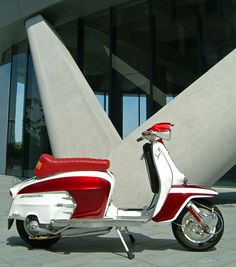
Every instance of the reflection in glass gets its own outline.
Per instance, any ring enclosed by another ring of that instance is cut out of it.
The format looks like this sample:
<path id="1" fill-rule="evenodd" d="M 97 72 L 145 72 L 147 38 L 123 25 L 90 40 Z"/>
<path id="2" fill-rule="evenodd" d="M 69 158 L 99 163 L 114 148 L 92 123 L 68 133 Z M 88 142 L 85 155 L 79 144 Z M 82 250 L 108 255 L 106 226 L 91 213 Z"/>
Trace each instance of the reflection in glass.
<path id="1" fill-rule="evenodd" d="M 25 103 L 24 126 L 24 148 L 23 177 L 29 177 L 33 175 L 33 170 L 41 154 L 46 153 L 51 153 L 45 122 L 42 106 L 40 99 L 37 83 L 33 66 L 32 59 L 31 55 L 29 54 L 28 66 L 27 86 L 27 90 Z"/>
<path id="2" fill-rule="evenodd" d="M 104 110 L 108 113 L 108 101 L 109 79 L 109 57 L 106 53 L 105 47 L 109 47 L 109 14 L 108 10 L 105 11 L 94 16 L 87 17 L 84 21 L 84 39 L 83 72 L 88 82 L 95 93 Z"/>
<path id="3" fill-rule="evenodd" d="M 147 101 L 146 100 L 150 92 L 149 67 L 147 63 L 149 58 L 149 38 L 148 34 L 149 30 L 148 9 L 148 1 L 133 1 L 126 4 L 121 5 L 113 12 L 116 17 L 116 41 L 115 46 L 112 51 L 112 66 L 115 73 L 115 77 L 114 82 L 116 83 L 115 90 L 120 91 L 120 97 L 122 97 L 122 102 L 121 109 L 118 113 L 118 116 L 121 116 L 122 124 L 122 135 L 125 137 L 141 124 L 146 118 Z M 119 97 L 119 93 L 115 94 Z M 115 101 L 119 101 L 118 97 Z"/>
<path id="4" fill-rule="evenodd" d="M 108 93 L 95 92 L 95 94 L 99 102 L 103 108 L 106 112 L 108 115 L 109 109 L 108 111 L 109 107 L 109 102 Z"/>
<path id="5" fill-rule="evenodd" d="M 196 4 L 194 1 L 176 1 L 175 4 L 171 1 L 158 1 L 152 0 L 150 13 L 151 17 L 152 36 L 153 56 L 152 60 L 153 68 L 153 94 L 156 90 L 155 87 L 159 88 L 166 96 L 167 104 L 172 98 L 172 97 L 180 93 L 198 77 L 199 70 L 198 69 L 198 47 L 199 39 L 197 19 Z M 153 114 L 162 106 L 156 105 Z"/>
<path id="6" fill-rule="evenodd" d="M 12 69 L 10 96 L 9 118 L 8 129 L 8 134 L 7 157 L 7 174 L 12 175 L 18 176 L 22 176 L 23 145 L 23 124 L 25 92 L 26 77 L 27 61 L 27 42 L 22 42 L 13 48 Z"/>
<path id="7" fill-rule="evenodd" d="M 1 150 L 0 159 L 0 174 L 5 174 L 6 166 L 7 140 L 8 118 L 8 114 L 9 96 L 10 88 L 11 66 L 11 49 L 10 49 L 4 53 L 1 58 L 0 67 L 0 152 Z"/>
<path id="8" fill-rule="evenodd" d="M 146 99 L 147 99 L 146 95 L 130 94 L 124 94 L 122 100 L 123 98 L 123 137 L 127 136 L 135 129 L 146 120 Z"/>
<path id="9" fill-rule="evenodd" d="M 58 34 L 74 59 L 76 62 L 77 58 L 77 50 L 78 32 L 78 24 L 77 20 L 74 20 L 74 21 L 67 23 L 56 28 L 56 30 Z"/>
<path id="10" fill-rule="evenodd" d="M 23 137 L 23 124 L 24 108 L 25 90 L 25 84 L 21 83 L 22 82 L 17 82 L 16 87 L 16 109 L 15 120 L 14 127 L 15 125 L 14 131 L 14 135 L 12 136 L 14 141 L 19 144 L 21 143 L 22 145 L 23 140 L 22 135 Z"/>

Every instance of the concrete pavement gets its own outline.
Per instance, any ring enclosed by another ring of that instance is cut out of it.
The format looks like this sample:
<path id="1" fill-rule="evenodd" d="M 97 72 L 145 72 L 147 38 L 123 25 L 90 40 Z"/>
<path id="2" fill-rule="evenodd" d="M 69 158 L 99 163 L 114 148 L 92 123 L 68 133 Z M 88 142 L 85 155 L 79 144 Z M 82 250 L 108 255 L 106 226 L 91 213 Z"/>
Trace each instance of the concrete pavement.
<path id="1" fill-rule="evenodd" d="M 157 224 L 152 222 L 141 227 L 129 227 L 136 239 L 133 249 L 136 257 L 132 260 L 127 259 L 126 254 L 116 232 L 112 230 L 108 235 L 98 237 L 94 237 L 62 239 L 47 250 L 37 249 L 32 249 L 23 242 L 18 235 L 14 224 L 10 231 L 7 230 L 7 215 L 11 200 L 8 191 L 12 184 L 12 177 L 0 176 L 0 267 L 5 266 L 29 267 L 38 266 L 52 267 L 53 266 L 62 267 L 79 266 L 97 266 L 101 267 L 112 266 L 143 266 L 141 267 L 150 266 L 166 267 L 179 266 L 198 266 L 205 267 L 236 266 L 236 255 L 235 251 L 236 245 L 236 228 L 235 224 L 236 218 L 236 190 L 228 190 L 222 189 L 218 203 L 220 209 L 224 217 L 225 223 L 225 231 L 222 239 L 215 248 L 207 252 L 191 252 L 184 249 L 178 244 L 173 235 L 169 224 Z"/>

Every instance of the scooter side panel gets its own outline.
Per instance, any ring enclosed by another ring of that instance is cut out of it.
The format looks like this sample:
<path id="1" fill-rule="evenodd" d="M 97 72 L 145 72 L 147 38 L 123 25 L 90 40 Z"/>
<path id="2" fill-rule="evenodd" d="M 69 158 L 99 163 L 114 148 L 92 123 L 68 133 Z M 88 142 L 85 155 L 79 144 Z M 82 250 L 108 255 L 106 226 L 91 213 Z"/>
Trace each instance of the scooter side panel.
<path id="1" fill-rule="evenodd" d="M 87 174 L 87 176 L 76 176 L 56 177 L 48 179 L 40 180 L 21 189 L 18 193 L 18 195 L 53 192 L 64 191 L 68 192 L 73 199 L 76 204 L 76 207 L 71 217 L 72 218 L 100 218 L 104 216 L 105 211 L 111 187 L 110 181 L 101 177 L 91 176 Z M 100 176 L 104 176 L 104 174 Z"/>
<path id="2" fill-rule="evenodd" d="M 67 192 L 50 192 L 46 193 L 40 193 L 20 194 L 15 197 L 11 206 L 8 217 L 10 219 L 17 219 L 21 220 L 25 219 L 28 215 L 35 215 L 39 219 L 40 223 L 45 223 L 45 224 L 49 223 L 52 219 L 56 218 L 60 218 L 62 220 L 69 220 L 75 209 L 76 205 L 72 199 Z"/>
<path id="3" fill-rule="evenodd" d="M 157 222 L 164 222 L 171 221 L 175 220 L 186 205 L 191 199 L 195 198 L 199 198 L 212 197 L 218 195 L 218 194 L 215 190 L 207 188 L 196 186 L 188 185 L 184 185 L 186 186 L 174 186 L 171 188 L 167 198 L 164 204 L 159 213 L 151 219 Z"/>

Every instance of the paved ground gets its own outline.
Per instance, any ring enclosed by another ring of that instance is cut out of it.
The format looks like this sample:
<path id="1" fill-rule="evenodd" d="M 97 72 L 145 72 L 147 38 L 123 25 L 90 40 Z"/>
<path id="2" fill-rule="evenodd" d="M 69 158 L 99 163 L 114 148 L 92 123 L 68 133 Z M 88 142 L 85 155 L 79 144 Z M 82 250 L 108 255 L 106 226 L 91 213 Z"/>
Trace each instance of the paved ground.
<path id="1" fill-rule="evenodd" d="M 101 267 L 112 266 L 133 266 L 137 267 L 156 266 L 164 267 L 177 266 L 192 266 L 211 267 L 215 266 L 236 267 L 236 255 L 235 251 L 236 245 L 236 191 L 223 190 L 219 202 L 219 207 L 223 214 L 225 221 L 225 232 L 222 239 L 215 249 L 207 252 L 189 252 L 182 248 L 176 241 L 172 233 L 170 225 L 166 224 L 158 224 L 152 223 L 139 227 L 130 228 L 136 238 L 136 242 L 133 247 L 136 257 L 132 260 L 127 259 L 126 255 L 115 231 L 101 237 L 79 238 L 74 238 L 61 240 L 48 250 L 32 249 L 25 244 L 19 237 L 17 233 L 14 225 L 10 231 L 7 230 L 7 215 L 11 200 L 8 194 L 8 190 L 12 184 L 12 179 L 4 176 L 0 176 L 0 266 L 14 266 L 21 267 L 42 266 L 49 267 L 54 266 L 58 267 L 83 266 L 97 266 Z"/>

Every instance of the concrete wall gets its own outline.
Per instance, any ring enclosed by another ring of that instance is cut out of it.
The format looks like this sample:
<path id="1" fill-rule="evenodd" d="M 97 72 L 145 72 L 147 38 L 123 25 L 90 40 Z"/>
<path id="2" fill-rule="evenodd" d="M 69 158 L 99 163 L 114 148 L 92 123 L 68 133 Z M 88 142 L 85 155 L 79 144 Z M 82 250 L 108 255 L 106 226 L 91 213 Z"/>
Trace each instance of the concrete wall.
<path id="1" fill-rule="evenodd" d="M 37 79 L 48 131 L 51 146 L 54 155 L 60 157 L 107 157 L 110 155 L 112 148 L 116 146 L 121 140 L 118 134 L 97 99 L 72 57 L 61 41 L 43 18 L 39 15 L 27 21 L 26 26 L 28 37 Z"/>

